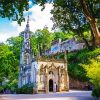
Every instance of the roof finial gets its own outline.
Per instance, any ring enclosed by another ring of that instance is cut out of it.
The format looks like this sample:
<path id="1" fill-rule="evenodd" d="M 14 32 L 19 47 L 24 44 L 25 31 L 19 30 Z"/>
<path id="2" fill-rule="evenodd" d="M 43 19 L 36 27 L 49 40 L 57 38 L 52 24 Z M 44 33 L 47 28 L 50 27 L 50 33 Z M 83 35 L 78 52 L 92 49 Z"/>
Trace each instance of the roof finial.
<path id="1" fill-rule="evenodd" d="M 27 24 L 26 26 L 29 27 L 29 14 L 28 12 Z"/>
<path id="2" fill-rule="evenodd" d="M 28 14 L 27 25 L 29 22 L 29 11 Z"/>

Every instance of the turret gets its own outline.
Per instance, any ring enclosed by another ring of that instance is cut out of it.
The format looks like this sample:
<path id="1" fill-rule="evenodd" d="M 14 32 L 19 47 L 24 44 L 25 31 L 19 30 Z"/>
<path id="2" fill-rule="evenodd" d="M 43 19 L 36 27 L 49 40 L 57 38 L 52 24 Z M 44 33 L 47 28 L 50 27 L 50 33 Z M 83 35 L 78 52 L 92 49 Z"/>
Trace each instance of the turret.
<path id="1" fill-rule="evenodd" d="M 26 27 L 24 31 L 23 38 L 24 39 L 23 42 L 22 49 L 21 53 L 20 64 L 25 66 L 30 64 L 32 59 L 32 50 L 30 44 L 30 40 L 31 34 L 30 36 L 29 22 L 29 15 L 28 17 Z"/>

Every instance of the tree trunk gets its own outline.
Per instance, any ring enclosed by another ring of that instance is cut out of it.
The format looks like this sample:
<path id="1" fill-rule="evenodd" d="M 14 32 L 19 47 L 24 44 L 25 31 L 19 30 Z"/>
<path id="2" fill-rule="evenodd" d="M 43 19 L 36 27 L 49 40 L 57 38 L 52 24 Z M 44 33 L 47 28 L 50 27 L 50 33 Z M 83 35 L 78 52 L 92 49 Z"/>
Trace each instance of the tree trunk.
<path id="1" fill-rule="evenodd" d="M 94 35 L 95 40 L 95 44 L 98 46 L 100 46 L 100 33 L 95 21 L 90 21 L 91 29 Z"/>
<path id="2" fill-rule="evenodd" d="M 95 42 L 96 45 L 99 46 L 100 46 L 100 35 L 96 22 L 95 18 L 90 14 L 89 9 L 87 5 L 85 0 L 80 0 L 80 4 L 82 8 L 83 12 L 86 17 L 86 18 L 90 24 L 92 30 L 96 41 Z"/>
<path id="3" fill-rule="evenodd" d="M 91 38 L 92 42 L 92 47 L 95 48 L 96 44 L 95 43 L 95 39 L 92 29 L 91 30 L 91 34 L 92 40 Z"/>

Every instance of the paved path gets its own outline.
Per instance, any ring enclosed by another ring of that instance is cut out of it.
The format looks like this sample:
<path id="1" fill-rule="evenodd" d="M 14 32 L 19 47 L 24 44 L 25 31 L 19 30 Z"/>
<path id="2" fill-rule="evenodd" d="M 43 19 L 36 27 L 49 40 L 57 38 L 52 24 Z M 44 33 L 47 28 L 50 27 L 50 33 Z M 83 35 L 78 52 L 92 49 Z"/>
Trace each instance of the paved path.
<path id="1" fill-rule="evenodd" d="M 11 95 L 13 94 L 4 95 L 0 95 L 0 100 L 94 100 L 94 99 L 91 95 L 91 91 L 70 91 L 68 92 L 60 93 L 56 93 L 42 94 L 36 94 L 32 95 L 28 94 L 19 94 Z"/>

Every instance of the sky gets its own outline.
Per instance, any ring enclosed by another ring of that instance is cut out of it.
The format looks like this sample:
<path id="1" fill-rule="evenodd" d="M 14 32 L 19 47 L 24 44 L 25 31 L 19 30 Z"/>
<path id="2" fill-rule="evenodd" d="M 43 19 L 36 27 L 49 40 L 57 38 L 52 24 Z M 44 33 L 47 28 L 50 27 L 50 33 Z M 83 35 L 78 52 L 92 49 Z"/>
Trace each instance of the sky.
<path id="1" fill-rule="evenodd" d="M 42 7 L 38 6 L 40 5 L 35 5 L 30 8 L 28 12 L 26 11 L 24 11 L 25 19 L 26 19 L 24 23 L 23 21 L 21 24 L 21 26 L 16 23 L 18 22 L 9 20 L 6 18 L 0 18 L 0 42 L 4 42 L 8 39 L 7 38 L 18 36 L 20 32 L 24 31 L 27 21 L 27 17 L 29 12 L 29 16 L 30 20 L 29 18 L 30 31 L 34 32 L 38 29 L 42 29 L 46 26 L 48 27 L 49 31 L 51 31 L 53 24 L 53 23 L 50 19 L 52 16 L 50 12 L 53 7 L 52 8 L 52 4 L 46 4 L 46 8 L 42 11 L 41 10 Z M 29 3 L 31 7 L 32 3 L 32 2 L 30 1 Z"/>

